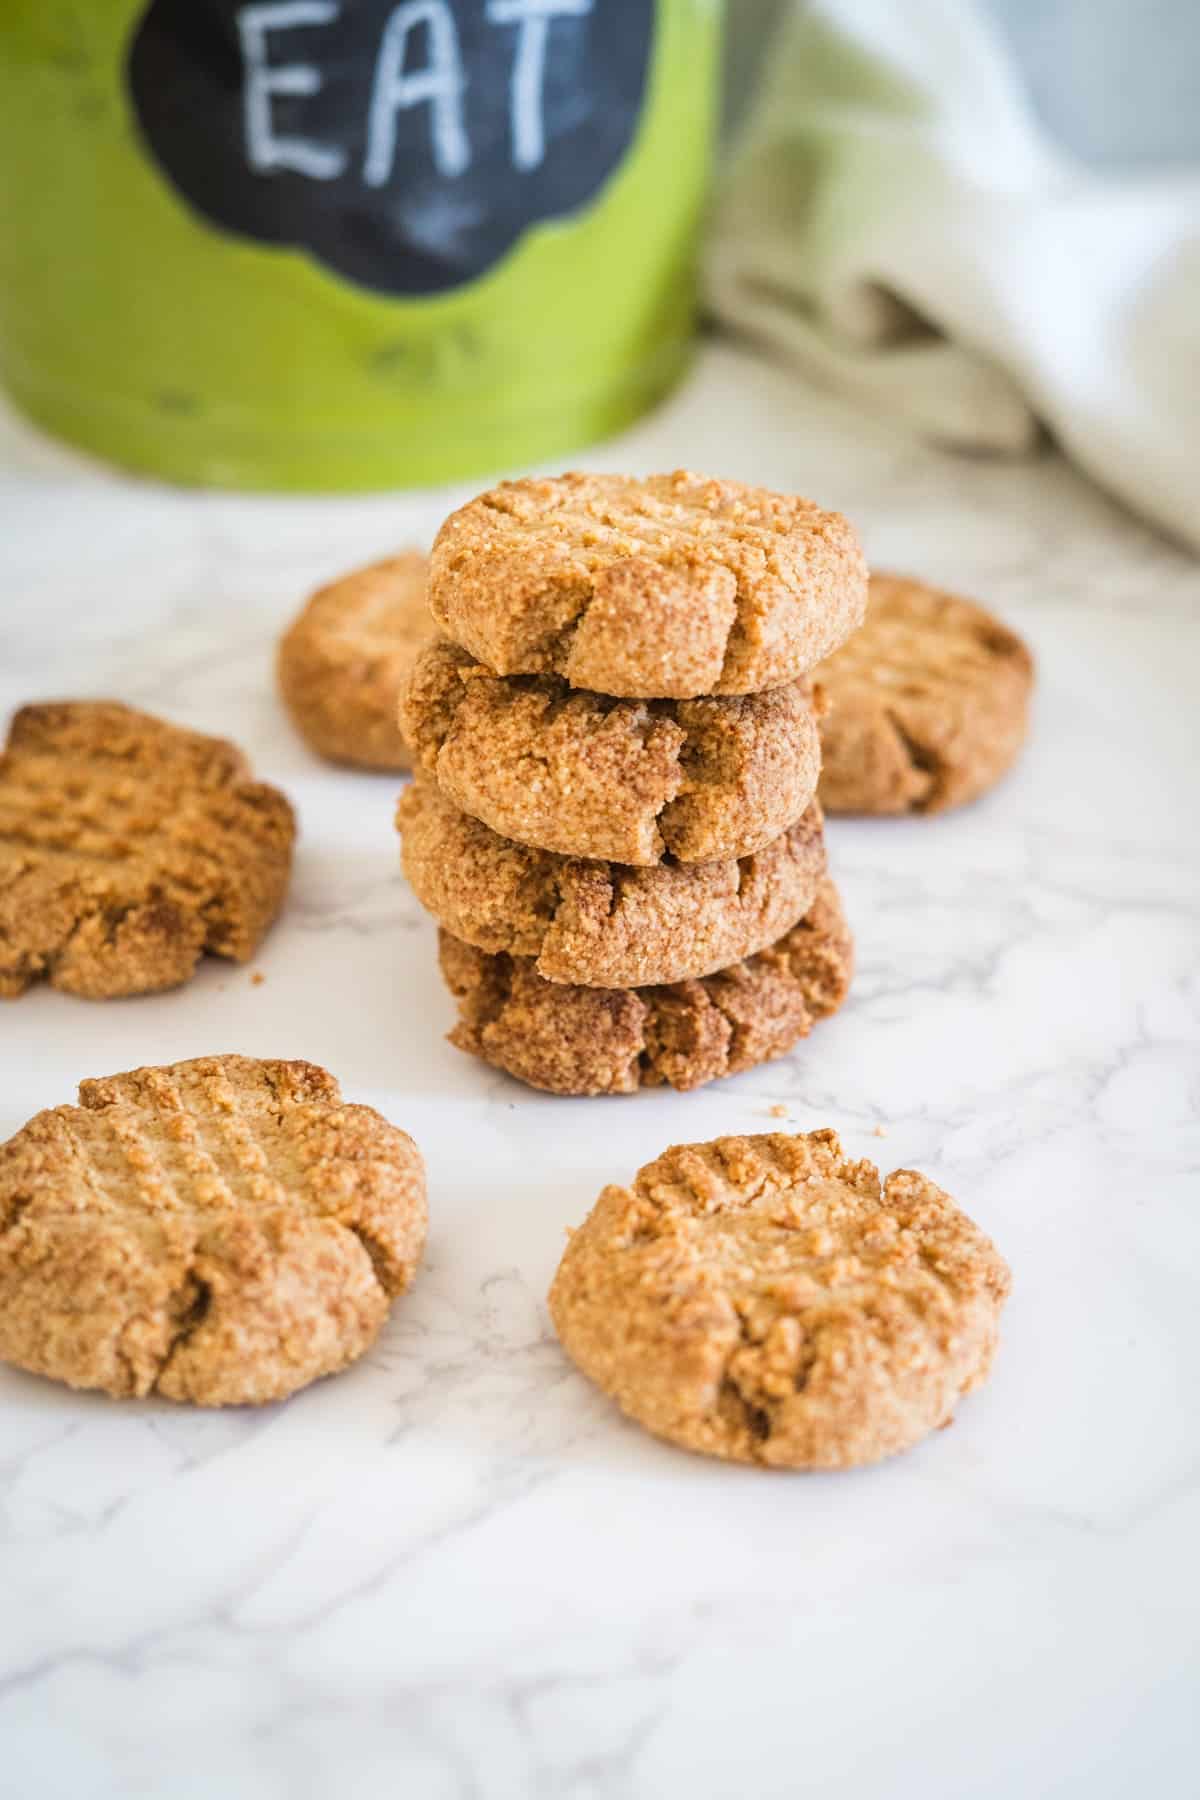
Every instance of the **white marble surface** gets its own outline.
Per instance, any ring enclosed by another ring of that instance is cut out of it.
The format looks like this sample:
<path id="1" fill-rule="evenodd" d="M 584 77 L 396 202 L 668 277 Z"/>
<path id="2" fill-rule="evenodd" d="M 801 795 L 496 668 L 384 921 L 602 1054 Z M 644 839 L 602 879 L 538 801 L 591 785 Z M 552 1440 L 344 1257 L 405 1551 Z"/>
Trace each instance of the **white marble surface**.
<path id="1" fill-rule="evenodd" d="M 1021 467 L 956 461 L 916 448 L 725 349 L 657 418 L 587 460 L 602 467 L 698 466 L 816 494 L 859 520 L 877 562 L 925 572 L 990 600 L 1033 641 L 1042 671 L 1032 742 L 1021 770 L 984 804 L 941 821 L 834 824 L 831 855 L 861 947 L 849 1006 L 787 1061 L 692 1095 L 575 1102 L 539 1097 L 468 1062 L 441 1041 L 451 1015 L 433 965 L 434 933 L 401 882 L 390 821 L 395 782 L 329 772 L 292 737 L 271 691 L 271 640 L 306 588 L 350 563 L 432 530 L 448 495 L 315 502 L 186 495 L 118 481 L 4 424 L 0 484 L 0 711 L 25 698 L 108 693 L 236 738 L 298 804 L 303 833 L 288 911 L 251 972 L 212 963 L 184 993 L 101 1006 L 39 991 L 0 1012 L 0 1137 L 93 1073 L 223 1049 L 314 1057 L 417 1136 L 429 1160 L 432 1226 L 426 1269 L 366 1362 L 276 1409 L 210 1415 L 83 1396 L 0 1370 L 0 1795 L 402 1800 L 764 1800 L 810 1792 L 831 1799 L 1194 1794 L 1200 1502 L 1198 1112 L 1195 790 L 1200 571 L 1083 485 L 1052 455 Z M 849 1476 L 791 1477 L 706 1465 L 627 1426 L 563 1361 L 542 1302 L 567 1224 L 666 1143 L 771 1127 L 780 1101 L 797 1128 L 834 1124 L 855 1153 L 928 1170 L 994 1235 L 1016 1281 L 994 1377 L 946 1432 L 892 1464 Z"/>

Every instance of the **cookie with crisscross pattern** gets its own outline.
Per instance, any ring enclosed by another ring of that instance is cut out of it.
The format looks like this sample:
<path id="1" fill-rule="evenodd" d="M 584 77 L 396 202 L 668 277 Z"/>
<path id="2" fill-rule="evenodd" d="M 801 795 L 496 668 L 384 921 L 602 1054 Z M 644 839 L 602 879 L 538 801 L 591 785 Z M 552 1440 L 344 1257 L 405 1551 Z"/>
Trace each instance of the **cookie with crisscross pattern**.
<path id="1" fill-rule="evenodd" d="M 614 696 L 679 698 L 755 692 L 792 682 L 833 651 L 861 621 L 866 599 L 866 567 L 856 533 L 844 518 L 806 499 L 678 470 L 637 480 L 625 475 L 576 473 L 501 483 L 452 513 L 438 532 L 431 555 L 430 602 L 434 618 L 447 635 L 500 675 L 556 673 L 576 687 Z"/>
<path id="2" fill-rule="evenodd" d="M 951 1418 L 959 1397 L 979 1385 L 989 1372 L 1010 1277 L 1006 1264 L 984 1233 L 931 1180 L 908 1169 L 882 1179 L 873 1164 L 846 1159 L 836 1134 L 827 1131 L 728 1138 L 670 1149 L 640 1171 L 631 1187 L 607 1186 L 584 1224 L 572 1235 L 550 1292 L 550 1310 L 564 1347 L 575 1362 L 633 1418 L 660 1436 L 709 1455 L 775 1467 L 835 1469 L 869 1462 L 911 1446 Z"/>
<path id="3" fill-rule="evenodd" d="M 405 872 L 419 900 L 448 931 L 485 951 L 535 958 L 537 973 L 549 981 L 613 988 L 672 982 L 711 973 L 767 947 L 809 910 L 826 869 L 821 809 L 814 803 L 790 828 L 754 855 L 692 864 L 661 864 L 642 869 L 605 861 L 565 857 L 508 841 L 454 806 L 427 778 L 420 774 L 401 797 L 397 811 Z"/>
<path id="4" fill-rule="evenodd" d="M 405 770 L 412 762 L 396 717 L 399 690 L 418 652 L 435 631 L 426 596 L 428 560 L 421 552 L 407 551 L 356 570 L 324 586 L 311 596 L 279 642 L 277 677 L 282 698 L 297 729 L 315 751 L 331 761 L 371 770 Z"/>
<path id="5" fill-rule="evenodd" d="M 557 676 L 498 677 L 457 646 L 438 639 L 419 656 L 401 696 L 401 720 L 421 766 L 458 806 L 506 838 L 564 854 L 645 866 L 670 858 L 689 863 L 752 854 L 780 835 L 805 811 L 817 789 L 819 745 L 811 688 L 804 680 L 756 695 L 679 700 L 622 700 L 571 688 Z"/>
<path id="6" fill-rule="evenodd" d="M 229 1055 L 145 1069 L 81 1083 L 78 1103 L 40 1112 L 0 1149 L 0 1359 L 78 1387 L 215 1405 L 272 1401 L 349 1364 L 372 1344 L 393 1301 L 412 1281 L 425 1240 L 426 1214 L 423 1162 L 413 1140 L 369 1107 L 345 1104 L 333 1076 L 313 1064 Z"/>
<path id="7" fill-rule="evenodd" d="M 205 952 L 245 962 L 253 955 L 282 902 L 290 874 L 295 825 L 291 806 L 279 790 L 253 779 L 245 759 L 231 743 L 185 730 L 116 702 L 81 701 L 28 705 L 16 713 L 0 763 L 0 996 L 17 996 L 36 980 L 87 998 L 107 998 L 166 989 L 188 980 Z"/>
<path id="8" fill-rule="evenodd" d="M 991 613 L 969 601 L 902 576 L 872 575 L 867 619 L 860 630 L 818 670 L 826 705 L 820 726 L 822 758 L 819 796 L 829 812 L 873 814 L 934 813 L 974 800 L 1007 772 L 1024 744 L 1034 673 L 1033 659 L 1023 641 Z"/>
<path id="9" fill-rule="evenodd" d="M 616 1094 L 666 1084 L 685 1091 L 782 1056 L 809 1034 L 815 1022 L 837 1011 L 850 989 L 854 947 L 835 886 L 826 879 L 806 917 L 766 950 L 708 976 L 661 986 L 604 988 L 554 984 L 541 978 L 530 959 L 486 953 L 442 930 L 438 954 L 443 975 L 458 1005 L 459 1019 L 449 1038 L 459 1048 L 537 1088 L 560 1094 Z"/>

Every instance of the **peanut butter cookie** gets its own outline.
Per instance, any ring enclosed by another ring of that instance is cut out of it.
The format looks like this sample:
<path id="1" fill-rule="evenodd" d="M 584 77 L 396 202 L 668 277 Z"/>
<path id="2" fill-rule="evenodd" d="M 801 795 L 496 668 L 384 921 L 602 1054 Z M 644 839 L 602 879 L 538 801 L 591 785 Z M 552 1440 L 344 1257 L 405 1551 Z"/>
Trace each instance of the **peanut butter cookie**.
<path id="1" fill-rule="evenodd" d="M 1031 655 L 1020 639 L 981 607 L 913 580 L 879 574 L 872 577 L 866 623 L 818 672 L 829 707 L 821 723 L 823 765 L 819 792 L 826 809 L 838 813 L 890 814 L 940 811 L 970 801 L 991 787 L 1010 767 L 1024 742 L 1034 671 Z"/>
<path id="2" fill-rule="evenodd" d="M 553 851 L 646 866 L 670 855 L 685 863 L 748 854 L 765 846 L 805 811 L 817 788 L 819 743 L 810 687 L 803 681 L 753 696 L 651 701 L 620 700 L 568 687 L 558 676 L 497 677 L 458 646 L 439 640 L 423 650 L 401 697 L 401 722 L 420 764 L 457 805 L 507 838 Z"/>
<path id="3" fill-rule="evenodd" d="M 575 474 L 503 483 L 450 515 L 437 535 L 431 558 L 430 599 L 435 618 L 449 636 L 500 675 L 557 673 L 572 685 L 619 697 L 648 698 L 750 693 L 792 682 L 833 651 L 861 621 L 866 600 L 866 569 L 856 535 L 845 519 L 806 500 L 682 471 L 638 480 L 623 476 Z"/>
<path id="4" fill-rule="evenodd" d="M 549 1294 L 550 1310 L 563 1346 L 578 1366 L 630 1416 L 659 1436 L 709 1455 L 777 1468 L 840 1469 L 877 1460 L 911 1446 L 951 1418 L 958 1399 L 986 1379 L 996 1345 L 999 1313 L 1010 1287 L 1009 1269 L 987 1237 L 926 1176 L 899 1170 L 883 1181 L 872 1163 L 846 1161 L 836 1134 L 826 1130 L 795 1136 L 729 1137 L 672 1149 L 640 1171 L 631 1188 L 608 1186 L 568 1245 Z"/>
<path id="5" fill-rule="evenodd" d="M 278 685 L 292 720 L 311 748 L 330 760 L 368 769 L 390 771 L 412 766 L 395 714 L 400 687 L 417 654 L 435 630 L 427 599 L 428 558 L 411 550 L 357 570 L 314 593 L 280 642 L 277 663 Z"/>
<path id="6" fill-rule="evenodd" d="M 282 903 L 290 872 L 295 826 L 290 804 L 275 788 L 253 781 L 242 753 L 226 742 L 187 731 L 114 702 L 64 702 L 26 706 L 16 714 L 0 764 L 0 996 L 15 997 L 37 979 L 86 998 L 107 998 L 165 989 L 187 981 L 204 952 L 244 961 L 251 957 Z"/>
<path id="7" fill-rule="evenodd" d="M 414 1278 L 427 1230 L 423 1161 L 412 1140 L 369 1107 L 344 1104 L 334 1077 L 310 1063 L 217 1056 L 81 1082 L 78 1104 L 40 1112 L 0 1149 L 0 1358 L 35 1373 L 118 1396 L 158 1395 L 208 1406 L 274 1401 L 354 1361 L 373 1343 L 390 1306 Z"/>
<path id="8" fill-rule="evenodd" d="M 402 836 L 404 869 L 419 900 L 452 934 L 486 951 L 532 958 L 538 974 L 552 982 L 609 987 L 656 985 L 712 973 L 773 943 L 810 908 L 826 867 L 821 816 L 815 802 L 797 823 L 763 850 L 741 859 L 639 868 L 562 856 L 510 842 L 460 810 L 420 775 L 400 799 L 397 821 Z"/>
<path id="9" fill-rule="evenodd" d="M 449 1035 L 455 1045 L 536 1088 L 564 1095 L 622 1094 L 665 1083 L 684 1091 L 780 1057 L 810 1032 L 814 1022 L 836 1011 L 844 1001 L 852 973 L 852 941 L 834 884 L 826 880 L 805 918 L 765 951 L 704 978 L 663 986 L 612 989 L 552 984 L 540 977 L 530 959 L 488 954 L 443 931 L 439 936 L 442 974 L 458 1003 L 461 1021 Z"/>

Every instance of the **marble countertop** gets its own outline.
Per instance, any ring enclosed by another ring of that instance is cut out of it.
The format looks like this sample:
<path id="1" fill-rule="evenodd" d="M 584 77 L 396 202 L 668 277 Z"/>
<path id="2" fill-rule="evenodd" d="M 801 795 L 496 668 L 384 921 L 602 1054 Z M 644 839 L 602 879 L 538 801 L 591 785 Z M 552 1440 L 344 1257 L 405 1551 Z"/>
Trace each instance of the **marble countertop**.
<path id="1" fill-rule="evenodd" d="M 306 590 L 349 565 L 430 534 L 456 493 L 321 501 L 186 494 L 120 480 L 0 422 L 0 712 L 27 698 L 111 694 L 237 740 L 298 805 L 302 831 L 291 899 L 252 971 L 212 962 L 179 994 L 98 1006 L 40 990 L 0 1010 L 0 1139 L 88 1075 L 219 1050 L 313 1058 L 415 1135 L 430 1165 L 431 1231 L 426 1267 L 366 1361 L 281 1407 L 205 1415 L 159 1403 L 115 1403 L 0 1370 L 0 1796 L 277 1800 L 344 1794 L 356 1800 L 765 1800 L 811 1792 L 826 1800 L 1194 1794 L 1194 1691 L 1200 1623 L 1200 1303 L 1196 707 L 1200 654 L 1200 567 L 1112 506 L 1051 454 L 1021 465 L 959 460 L 917 447 L 734 351 L 710 348 L 692 384 L 652 420 L 585 459 L 603 468 L 694 466 L 817 495 L 860 522 L 873 560 L 977 593 L 1031 639 L 1041 670 L 1031 745 L 1016 775 L 981 805 L 943 820 L 832 824 L 831 857 L 859 943 L 859 971 L 848 1007 L 785 1061 L 692 1094 L 569 1102 L 535 1095 L 452 1051 L 431 926 L 401 881 L 391 821 L 396 781 L 329 771 L 294 738 L 272 693 L 272 641 Z M 796 1129 L 835 1125 L 854 1154 L 931 1173 L 996 1238 L 1016 1285 L 992 1382 L 917 1451 L 863 1473 L 803 1477 L 722 1467 L 658 1444 L 621 1419 L 563 1360 L 543 1300 L 564 1236 L 606 1180 L 624 1178 L 668 1143 L 773 1128 L 780 1104 Z"/>

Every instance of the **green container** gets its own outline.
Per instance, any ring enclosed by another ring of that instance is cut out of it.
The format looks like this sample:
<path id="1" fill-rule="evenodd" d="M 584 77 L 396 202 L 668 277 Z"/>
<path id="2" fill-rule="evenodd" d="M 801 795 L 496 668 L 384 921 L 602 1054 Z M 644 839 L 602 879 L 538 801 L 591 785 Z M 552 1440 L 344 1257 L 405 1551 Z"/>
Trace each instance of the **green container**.
<path id="1" fill-rule="evenodd" d="M 0 379 L 29 416 L 71 442 L 130 467 L 176 480 L 257 488 L 340 489 L 431 483 L 554 455 L 621 428 L 670 389 L 686 365 L 694 322 L 694 260 L 708 177 L 720 28 L 716 0 L 195 0 L 6 0 L 0 6 Z"/>

